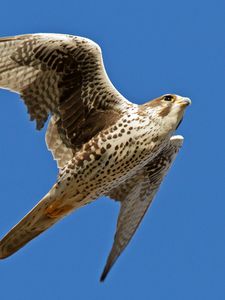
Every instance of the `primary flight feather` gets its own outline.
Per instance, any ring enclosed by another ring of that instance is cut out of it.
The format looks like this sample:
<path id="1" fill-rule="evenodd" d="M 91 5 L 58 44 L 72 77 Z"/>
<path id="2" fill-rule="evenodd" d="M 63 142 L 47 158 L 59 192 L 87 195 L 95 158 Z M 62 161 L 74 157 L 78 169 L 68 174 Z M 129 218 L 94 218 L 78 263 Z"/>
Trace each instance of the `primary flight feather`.
<path id="1" fill-rule="evenodd" d="M 31 120 L 35 120 L 37 129 L 41 130 L 50 115 L 51 116 L 46 134 L 46 143 L 58 165 L 59 175 L 56 183 L 44 197 L 16 226 L 12 228 L 0 242 L 0 258 L 6 258 L 68 214 L 103 195 L 107 196 L 115 200 L 120 201 L 121 205 L 114 242 L 101 278 L 103 281 L 110 269 L 129 242 L 136 230 L 153 199 L 163 179 L 182 145 L 183 137 L 172 135 L 181 121 L 186 107 L 190 104 L 190 99 L 176 95 L 168 94 L 141 105 L 134 104 L 127 100 L 114 88 L 105 71 L 100 48 L 97 44 L 87 38 L 61 34 L 30 34 L 0 39 L 0 87 L 19 93 L 27 107 Z"/>

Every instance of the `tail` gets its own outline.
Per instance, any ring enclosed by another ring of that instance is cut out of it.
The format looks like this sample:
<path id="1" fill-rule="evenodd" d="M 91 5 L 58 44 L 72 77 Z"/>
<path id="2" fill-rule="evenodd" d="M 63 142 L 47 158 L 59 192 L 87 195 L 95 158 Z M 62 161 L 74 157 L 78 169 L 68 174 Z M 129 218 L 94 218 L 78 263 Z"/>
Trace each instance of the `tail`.
<path id="1" fill-rule="evenodd" d="M 50 192 L 44 196 L 44 197 L 25 217 L 6 234 L 0 242 L 0 259 L 6 258 L 11 255 L 17 251 L 31 240 L 53 225 L 62 218 L 66 215 L 70 213 L 75 208 L 71 205 L 65 205 L 64 196 L 60 197 L 54 196 L 58 193 L 54 193 L 55 185 Z"/>

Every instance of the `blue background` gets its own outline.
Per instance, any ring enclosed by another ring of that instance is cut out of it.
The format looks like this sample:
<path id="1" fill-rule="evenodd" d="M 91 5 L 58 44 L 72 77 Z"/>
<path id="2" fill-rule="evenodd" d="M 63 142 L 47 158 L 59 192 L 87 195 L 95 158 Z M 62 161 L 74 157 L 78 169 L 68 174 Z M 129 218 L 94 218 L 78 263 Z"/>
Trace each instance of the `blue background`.
<path id="1" fill-rule="evenodd" d="M 99 283 L 99 278 L 112 243 L 119 205 L 106 199 L 101 199 L 68 217 L 29 244 L 13 256 L 0 262 L 0 299 L 26 300 L 47 299 L 155 299 L 189 299 L 225 299 L 225 208 L 224 193 L 225 147 L 224 129 L 225 117 L 225 1 L 140 0 L 136 1 L 41 1 L 27 1 L 1 2 L 0 36 L 39 32 L 50 32 L 67 33 L 89 37 L 99 43 L 102 48 L 106 69 L 113 83 L 123 95 L 133 102 L 143 103 L 164 93 L 175 93 L 191 97 L 193 104 L 188 110 L 178 132 L 186 137 L 184 146 L 133 240 L 115 265 L 104 284 Z M 57 168 L 45 146 L 44 137 L 45 132 L 36 132 L 33 123 L 29 122 L 25 107 L 16 94 L 0 91 L 1 110 L 0 117 L 0 178 L 1 188 L 0 229 L 2 237 L 50 188 L 56 179 Z"/>

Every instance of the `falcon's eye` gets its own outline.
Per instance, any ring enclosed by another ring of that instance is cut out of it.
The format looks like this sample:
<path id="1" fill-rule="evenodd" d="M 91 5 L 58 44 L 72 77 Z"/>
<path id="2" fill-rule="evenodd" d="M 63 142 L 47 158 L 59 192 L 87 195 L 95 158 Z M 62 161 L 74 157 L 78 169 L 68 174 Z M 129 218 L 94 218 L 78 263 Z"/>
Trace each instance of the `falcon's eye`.
<path id="1" fill-rule="evenodd" d="M 163 98 L 164 101 L 170 101 L 174 100 L 174 97 L 171 95 L 165 95 Z"/>

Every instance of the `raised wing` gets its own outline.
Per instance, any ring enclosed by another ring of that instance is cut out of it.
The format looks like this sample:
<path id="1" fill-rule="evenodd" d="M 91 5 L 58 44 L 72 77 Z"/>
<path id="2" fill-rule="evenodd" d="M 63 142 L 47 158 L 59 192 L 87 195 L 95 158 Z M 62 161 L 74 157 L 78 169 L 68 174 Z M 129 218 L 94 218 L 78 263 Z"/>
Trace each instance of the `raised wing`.
<path id="1" fill-rule="evenodd" d="M 119 186 L 119 187 L 112 190 L 109 195 L 112 198 L 121 202 L 121 206 L 117 224 L 116 234 L 115 234 L 113 246 L 107 260 L 106 265 L 100 279 L 102 282 L 106 277 L 111 268 L 119 256 L 125 248 L 133 236 L 152 201 L 163 179 L 174 160 L 183 142 L 183 138 L 180 136 L 175 136 L 170 139 L 170 143 L 168 145 L 157 157 L 134 176 Z"/>
<path id="2" fill-rule="evenodd" d="M 66 152 L 66 156 L 75 151 L 99 132 L 114 123 L 120 116 L 121 112 L 127 108 L 130 104 L 126 99 L 121 96 L 111 83 L 108 78 L 104 68 L 100 47 L 95 43 L 85 38 L 68 35 L 58 34 L 31 34 L 0 39 L 0 87 L 12 90 L 20 94 L 27 106 L 31 120 L 36 120 L 37 129 L 41 129 L 44 125 L 50 113 L 54 116 L 49 128 L 46 139 L 48 147 L 52 150 L 54 158 L 59 161 L 60 166 L 66 159 L 62 157 L 62 153 Z M 56 136 L 58 141 L 53 141 Z M 61 138 L 61 146 L 58 145 Z"/>

